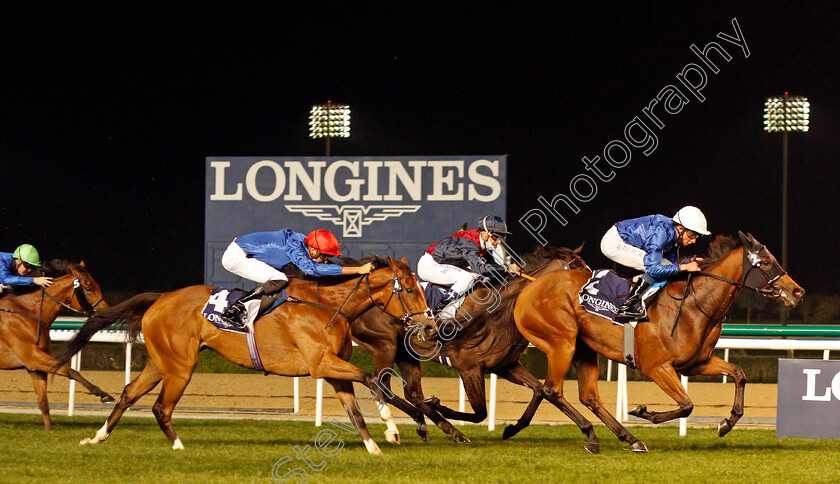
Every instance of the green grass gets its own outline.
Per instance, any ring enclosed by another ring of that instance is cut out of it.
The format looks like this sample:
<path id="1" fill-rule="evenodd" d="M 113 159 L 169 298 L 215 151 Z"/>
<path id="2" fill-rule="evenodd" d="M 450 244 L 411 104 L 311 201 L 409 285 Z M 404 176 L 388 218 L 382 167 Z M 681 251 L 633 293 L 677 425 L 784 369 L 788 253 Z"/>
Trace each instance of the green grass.
<path id="1" fill-rule="evenodd" d="M 400 426 L 404 444 L 395 447 L 384 442 L 382 424 L 370 426 L 385 455 L 369 456 L 357 436 L 328 424 L 318 429 L 311 422 L 236 420 L 175 419 L 175 425 L 186 449 L 174 452 L 152 418 L 123 418 L 107 443 L 79 447 L 78 440 L 93 435 L 105 419 L 97 417 L 55 417 L 55 431 L 44 432 L 38 415 L 0 415 L 0 428 L 4 450 L 0 455 L 0 482 L 154 482 L 272 482 L 272 466 L 285 455 L 294 459 L 280 468 L 279 476 L 297 467 L 305 468 L 310 482 L 377 482 L 390 483 L 455 482 L 548 482 L 713 483 L 745 481 L 751 484 L 767 482 L 840 482 L 837 464 L 840 452 L 839 440 L 776 439 L 773 430 L 736 429 L 724 438 L 717 438 L 715 429 L 689 429 L 687 437 L 679 437 L 677 427 L 635 427 L 629 428 L 651 448 L 649 454 L 633 454 L 602 425 L 595 428 L 601 440 L 601 454 L 591 455 L 584 451 L 582 434 L 573 426 L 532 426 L 509 441 L 501 441 L 501 428 L 491 433 L 481 426 L 466 426 L 461 429 L 472 439 L 472 444 L 456 444 L 432 427 L 432 443 L 420 442 L 411 426 Z M 308 454 L 315 463 L 325 462 L 322 471 L 311 470 L 295 458 L 293 447 L 313 446 L 313 439 L 324 429 L 332 429 L 347 445 L 334 457 L 322 457 L 313 447 Z M 285 482 L 299 482 L 295 477 Z"/>

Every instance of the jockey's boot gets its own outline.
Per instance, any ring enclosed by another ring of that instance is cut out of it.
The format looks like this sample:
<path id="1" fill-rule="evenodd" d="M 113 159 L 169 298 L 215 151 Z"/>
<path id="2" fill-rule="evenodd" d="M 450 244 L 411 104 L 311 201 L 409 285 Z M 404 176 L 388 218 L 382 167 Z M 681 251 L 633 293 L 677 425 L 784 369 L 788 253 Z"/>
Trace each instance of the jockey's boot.
<path id="1" fill-rule="evenodd" d="M 636 304 L 640 302 L 643 294 L 652 285 L 644 278 L 640 276 L 634 283 L 630 290 L 626 299 L 617 312 L 616 318 L 620 323 L 624 324 L 631 321 L 643 319 L 647 314 L 642 304 L 638 310 L 635 309 Z"/>
<path id="2" fill-rule="evenodd" d="M 458 297 L 458 293 L 450 289 L 445 295 L 443 299 L 438 302 L 433 310 L 433 314 L 438 314 L 446 308 L 450 304 L 454 302 Z"/>
<path id="3" fill-rule="evenodd" d="M 242 296 L 234 303 L 225 310 L 221 316 L 222 319 L 240 329 L 245 329 L 246 323 L 244 319 L 245 303 L 258 298 L 262 298 L 261 303 L 261 308 L 265 299 L 270 299 L 271 295 L 283 289 L 289 282 L 285 280 L 272 280 L 258 285 L 253 289 Z"/>

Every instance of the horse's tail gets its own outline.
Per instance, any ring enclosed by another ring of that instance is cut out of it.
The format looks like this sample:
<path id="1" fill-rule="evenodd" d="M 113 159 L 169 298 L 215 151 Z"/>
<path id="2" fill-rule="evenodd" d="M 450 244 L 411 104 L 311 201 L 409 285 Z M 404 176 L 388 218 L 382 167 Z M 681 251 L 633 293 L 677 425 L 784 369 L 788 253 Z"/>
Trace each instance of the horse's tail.
<path id="1" fill-rule="evenodd" d="M 141 330 L 142 317 L 145 313 L 160 297 L 163 293 L 141 293 L 117 305 L 99 310 L 90 316 L 78 332 L 64 347 L 56 357 L 58 361 L 56 368 L 65 364 L 88 343 L 97 332 L 117 322 L 124 322 L 130 342 L 136 341 L 137 337 Z"/>

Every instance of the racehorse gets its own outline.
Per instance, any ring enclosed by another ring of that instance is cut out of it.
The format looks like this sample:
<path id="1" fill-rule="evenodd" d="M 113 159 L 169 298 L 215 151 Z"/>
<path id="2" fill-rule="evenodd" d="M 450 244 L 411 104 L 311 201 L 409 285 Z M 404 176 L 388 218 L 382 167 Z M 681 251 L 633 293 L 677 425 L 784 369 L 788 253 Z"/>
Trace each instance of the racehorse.
<path id="1" fill-rule="evenodd" d="M 722 438 L 743 415 L 746 378 L 742 368 L 711 354 L 721 333 L 724 316 L 743 287 L 780 301 L 790 308 L 799 304 L 805 292 L 784 270 L 769 251 L 751 235 L 739 232 L 740 243 L 732 238 L 719 236 L 710 244 L 708 256 L 701 261 L 702 273 L 689 273 L 688 278 L 668 283 L 648 309 L 648 321 L 639 323 L 635 330 L 635 365 L 678 404 L 677 409 L 662 412 L 648 411 L 644 405 L 634 408 L 629 414 L 657 423 L 689 416 L 694 405 L 682 386 L 678 375 L 728 375 L 735 381 L 735 397 L 731 415 L 719 424 L 718 433 Z M 548 356 L 548 368 L 543 390 L 546 398 L 578 415 L 575 421 L 586 436 L 585 449 L 598 454 L 599 443 L 591 424 L 566 401 L 562 392 L 564 378 L 572 363 L 576 367 L 580 401 L 604 422 L 619 439 L 630 444 L 630 450 L 646 453 L 647 447 L 616 420 L 602 404 L 598 391 L 598 354 L 620 363 L 624 361 L 623 342 L 624 327 L 584 310 L 579 303 L 578 293 L 591 274 L 578 271 L 561 271 L 546 275 L 524 289 L 516 303 L 514 314 L 516 325 L 525 337 Z"/>
<path id="2" fill-rule="evenodd" d="M 51 430 L 52 426 L 47 395 L 47 373 L 53 373 L 79 382 L 91 393 L 99 397 L 103 403 L 113 402 L 114 398 L 88 381 L 66 364 L 58 365 L 58 361 L 50 355 L 51 340 L 49 334 L 49 328 L 63 308 L 89 315 L 95 310 L 107 307 L 98 284 L 88 272 L 83 262 L 76 264 L 56 259 L 45 263 L 40 270 L 46 275 L 55 278 L 52 285 L 46 288 L 25 288 L 23 292 L 7 294 L 0 299 L 0 369 L 8 370 L 24 368 L 30 373 L 46 430 Z"/>
<path id="3" fill-rule="evenodd" d="M 535 412 L 542 397 L 541 382 L 518 362 L 528 343 L 517 330 L 513 321 L 513 305 L 520 291 L 528 282 L 526 278 L 518 277 L 507 281 L 500 287 L 477 286 L 465 300 L 459 312 L 458 323 L 461 327 L 449 335 L 442 335 L 438 340 L 424 341 L 418 338 L 420 327 L 407 328 L 378 311 L 372 310 L 362 315 L 353 325 L 352 338 L 372 355 L 377 373 L 384 384 L 389 385 L 388 372 L 394 363 L 398 365 L 406 399 L 419 408 L 440 428 L 458 442 L 469 442 L 468 438 L 445 419 L 454 419 L 478 423 L 487 417 L 484 375 L 492 372 L 504 377 L 514 383 L 532 388 L 535 397 L 529 406 Z M 439 355 L 447 357 L 450 365 L 459 372 L 474 413 L 457 412 L 441 405 L 436 397 L 425 400 L 421 385 L 420 359 L 433 359 Z M 583 246 L 576 249 L 540 247 L 532 253 L 523 255 L 524 270 L 533 277 L 568 268 L 589 270 L 580 255 Z M 425 441 L 429 438 L 425 425 L 418 428 L 418 435 Z"/>
<path id="4" fill-rule="evenodd" d="M 371 436 L 357 407 L 352 382 L 358 382 L 369 388 L 378 399 L 394 405 L 421 423 L 423 419 L 418 409 L 391 393 L 386 396 L 373 376 L 348 362 L 351 355 L 350 324 L 364 312 L 374 307 L 392 317 L 408 322 L 419 316 L 419 324 L 430 324 L 431 315 L 418 282 L 405 260 L 373 258 L 374 270 L 366 276 L 338 276 L 320 279 L 320 289 L 309 280 L 291 278 L 286 291 L 300 303 L 287 302 L 260 318 L 255 328 L 256 343 L 265 372 L 286 376 L 310 376 L 325 379 L 333 386 L 340 401 L 356 425 L 370 454 L 382 453 Z M 168 293 L 143 293 L 89 318 L 77 336 L 69 342 L 60 359 L 68 358 L 85 344 L 92 334 L 116 321 L 125 321 L 130 335 L 133 339 L 142 331 L 150 358 L 141 374 L 126 387 L 110 416 L 94 437 L 80 443 L 98 443 L 106 440 L 125 411 L 162 380 L 162 388 L 152 410 L 173 449 L 184 449 L 173 427 L 170 417 L 191 378 L 201 348 L 211 348 L 232 362 L 248 368 L 254 368 L 244 334 L 222 331 L 200 314 L 213 288 L 202 285 L 184 288 Z"/>

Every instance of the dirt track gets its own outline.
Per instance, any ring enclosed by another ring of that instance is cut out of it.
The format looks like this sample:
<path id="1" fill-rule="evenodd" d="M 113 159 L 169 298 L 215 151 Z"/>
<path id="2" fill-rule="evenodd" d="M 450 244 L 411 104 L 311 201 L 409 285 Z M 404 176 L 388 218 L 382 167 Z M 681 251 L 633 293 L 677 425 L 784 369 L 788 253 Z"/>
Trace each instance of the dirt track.
<path id="1" fill-rule="evenodd" d="M 275 376 L 249 375 L 195 374 L 174 414 L 176 418 L 190 416 L 202 417 L 279 418 L 314 420 L 316 387 L 314 379 L 308 377 L 300 379 L 300 413 L 293 413 L 293 379 Z M 695 406 L 690 422 L 716 425 L 721 418 L 729 415 L 734 397 L 734 385 L 730 383 L 690 383 L 688 389 Z M 38 413 L 31 379 L 24 370 L 0 372 L 0 412 Z M 776 416 L 777 386 L 769 384 L 747 384 L 743 424 L 773 424 Z M 498 379 L 497 423 L 516 421 L 531 398 L 531 390 Z M 666 410 L 676 407 L 671 399 L 650 382 L 628 382 L 628 397 L 630 408 L 638 404 L 647 404 L 651 410 Z M 458 380 L 449 378 L 428 378 L 423 380 L 425 396 L 437 395 L 443 403 L 453 408 L 458 409 Z M 125 376 L 122 371 L 84 372 L 85 377 L 117 398 L 123 390 Z M 49 399 L 53 415 L 66 415 L 70 381 L 59 377 L 51 378 L 49 384 Z M 97 398 L 88 394 L 77 384 L 75 415 L 107 415 L 113 405 L 101 405 Z M 324 419 L 346 418 L 330 385 L 324 384 Z M 544 401 L 535 417 L 534 423 L 562 423 L 570 421 L 557 409 Z M 594 423 L 598 419 L 578 402 L 576 381 L 566 382 L 564 392 L 567 399 Z M 600 386 L 601 397 L 610 412 L 614 413 L 616 404 L 616 383 L 601 381 Z M 151 415 L 150 408 L 160 389 L 156 388 L 140 400 L 127 416 Z M 407 417 L 395 409 L 395 414 L 402 423 Z"/>

